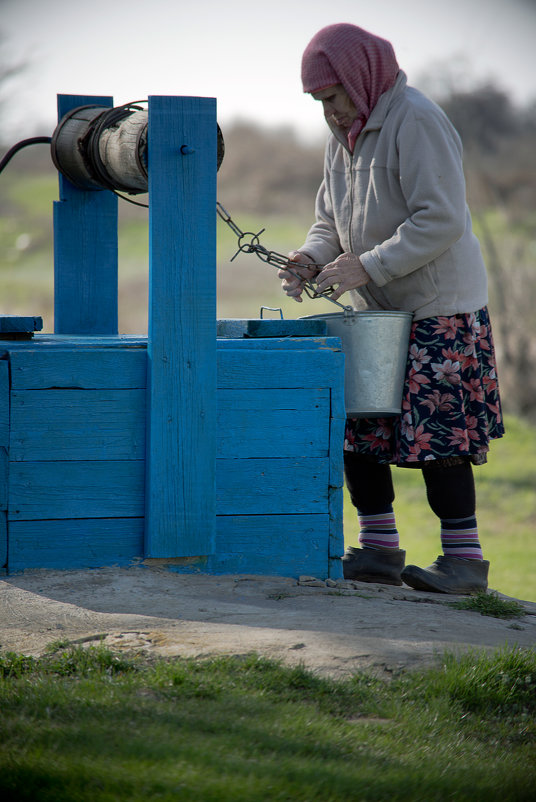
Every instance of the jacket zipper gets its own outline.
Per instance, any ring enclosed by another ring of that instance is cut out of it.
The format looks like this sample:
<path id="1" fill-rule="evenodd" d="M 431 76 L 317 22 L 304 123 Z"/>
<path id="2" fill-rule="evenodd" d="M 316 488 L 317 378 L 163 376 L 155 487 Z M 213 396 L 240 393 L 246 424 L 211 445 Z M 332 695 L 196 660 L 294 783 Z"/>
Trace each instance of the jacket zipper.
<path id="1" fill-rule="evenodd" d="M 348 232 L 349 252 L 353 254 L 352 231 L 352 226 L 354 206 L 354 191 L 353 170 L 352 172 L 353 164 L 354 154 L 350 152 L 349 157 L 350 165 L 349 169 L 350 191 L 350 211 L 348 225 Z"/>

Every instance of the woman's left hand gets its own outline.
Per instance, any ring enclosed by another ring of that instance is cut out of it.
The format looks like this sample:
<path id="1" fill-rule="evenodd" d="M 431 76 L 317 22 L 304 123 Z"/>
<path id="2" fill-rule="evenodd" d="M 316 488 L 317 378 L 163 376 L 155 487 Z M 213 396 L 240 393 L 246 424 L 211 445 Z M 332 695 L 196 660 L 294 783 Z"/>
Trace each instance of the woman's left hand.
<path id="1" fill-rule="evenodd" d="M 330 297 L 331 299 L 336 300 L 349 290 L 363 286 L 371 279 L 365 270 L 358 256 L 350 252 L 346 252 L 337 257 L 333 262 L 326 264 L 316 278 L 318 291 L 323 292 L 333 286 L 334 290 Z"/>

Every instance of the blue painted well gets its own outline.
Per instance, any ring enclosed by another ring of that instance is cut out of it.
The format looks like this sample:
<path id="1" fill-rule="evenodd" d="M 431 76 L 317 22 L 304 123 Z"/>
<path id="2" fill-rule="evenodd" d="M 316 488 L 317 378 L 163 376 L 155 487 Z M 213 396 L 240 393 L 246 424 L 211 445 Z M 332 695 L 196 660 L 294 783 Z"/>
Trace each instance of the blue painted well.
<path id="1" fill-rule="evenodd" d="M 144 550 L 147 341 L 143 338 L 36 335 L 32 341 L 5 341 L 0 349 L 0 551 L 8 573 L 37 568 L 73 569 L 132 564 L 148 558 Z M 214 573 L 250 573 L 294 576 L 304 573 L 337 575 L 342 545 L 342 474 L 340 449 L 343 423 L 343 358 L 338 340 L 322 337 L 217 340 L 216 493 L 216 535 L 214 552 L 206 554 L 202 535 L 198 552 L 192 545 L 195 529 L 185 533 L 189 548 L 181 553 L 181 532 L 177 537 L 178 548 L 166 555 L 175 570 Z M 195 485 L 195 474 L 178 479 Z M 186 418 L 179 425 L 190 426 Z"/>
<path id="2" fill-rule="evenodd" d="M 92 568 L 158 559 L 183 572 L 341 575 L 342 533 L 342 467 L 344 359 L 339 340 L 326 337 L 324 325 L 316 321 L 216 321 L 216 103 L 214 98 L 149 97 L 149 337 L 143 338 L 117 336 L 117 198 L 110 191 L 82 191 L 60 176 L 60 200 L 55 205 L 55 333 L 26 340 L 0 339 L 0 569 L 11 572 L 37 568 Z M 59 116 L 81 104 L 112 105 L 111 97 L 59 96 Z"/>

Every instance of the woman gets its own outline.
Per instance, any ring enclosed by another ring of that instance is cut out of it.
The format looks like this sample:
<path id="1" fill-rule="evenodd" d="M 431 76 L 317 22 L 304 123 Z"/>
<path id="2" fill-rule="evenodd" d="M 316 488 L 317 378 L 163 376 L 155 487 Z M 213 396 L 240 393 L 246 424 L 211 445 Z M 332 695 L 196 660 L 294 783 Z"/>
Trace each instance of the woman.
<path id="1" fill-rule="evenodd" d="M 490 440 L 504 434 L 497 381 L 492 337 L 487 308 L 487 274 L 466 203 L 461 144 L 457 132 L 439 107 L 407 84 L 405 73 L 399 69 L 391 43 L 350 24 L 335 24 L 322 29 L 307 46 L 302 59 L 303 90 L 323 104 L 324 115 L 332 133 L 327 144 L 323 180 L 316 200 L 316 219 L 302 247 L 288 255 L 295 276 L 281 269 L 283 291 L 301 302 L 302 279 L 315 278 L 320 292 L 333 288 L 333 300 L 348 292 L 353 306 L 359 310 L 402 310 L 414 313 L 412 325 L 401 416 L 389 419 L 347 420 L 344 448 L 345 480 L 360 521 L 359 547 L 348 547 L 343 557 L 344 578 L 400 585 L 402 581 L 419 590 L 465 594 L 487 589 L 489 561 L 484 560 L 479 540 L 472 465 L 485 462 Z M 421 468 L 430 507 L 439 519 L 442 555 L 429 567 L 405 566 L 393 509 L 394 495 L 390 464 Z"/>

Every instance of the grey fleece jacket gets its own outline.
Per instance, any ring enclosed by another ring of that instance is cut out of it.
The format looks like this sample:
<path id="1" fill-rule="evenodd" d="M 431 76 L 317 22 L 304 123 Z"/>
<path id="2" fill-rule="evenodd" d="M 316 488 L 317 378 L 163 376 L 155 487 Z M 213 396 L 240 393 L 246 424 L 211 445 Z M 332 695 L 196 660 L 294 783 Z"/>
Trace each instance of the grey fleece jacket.
<path id="1" fill-rule="evenodd" d="M 358 255 L 371 279 L 363 288 L 349 292 L 355 309 L 381 309 L 411 311 L 416 320 L 434 316 L 473 312 L 487 304 L 487 277 L 478 241 L 472 231 L 471 218 L 466 202 L 461 143 L 457 132 L 441 109 L 417 90 L 407 86 L 406 76 L 401 70 L 394 86 L 382 95 L 357 140 L 353 154 L 349 152 L 343 132 L 334 129 L 326 147 L 324 177 L 316 199 L 316 220 L 300 250 L 320 264 L 327 264 L 345 251 Z"/>

